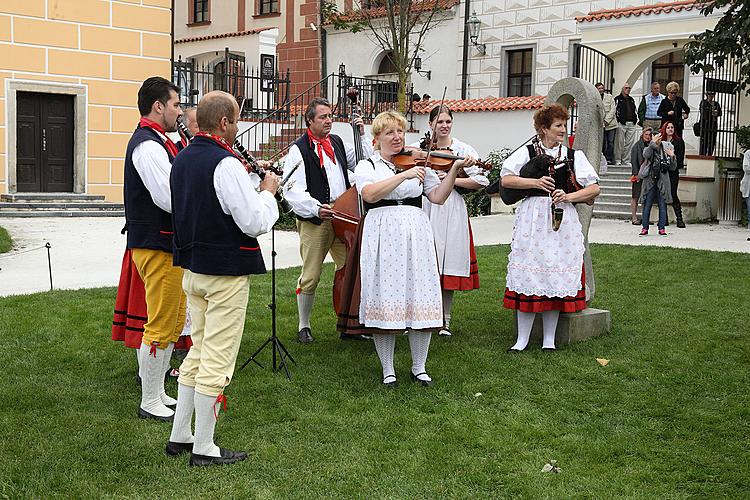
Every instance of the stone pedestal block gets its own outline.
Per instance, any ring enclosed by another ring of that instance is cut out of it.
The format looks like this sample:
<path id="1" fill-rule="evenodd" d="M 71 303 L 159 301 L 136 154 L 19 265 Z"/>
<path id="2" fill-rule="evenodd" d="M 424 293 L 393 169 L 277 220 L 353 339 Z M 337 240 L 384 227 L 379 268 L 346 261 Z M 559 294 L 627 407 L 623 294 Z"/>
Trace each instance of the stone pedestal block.
<path id="1" fill-rule="evenodd" d="M 611 332 L 611 313 L 607 310 L 588 308 L 576 313 L 561 313 L 557 327 L 555 343 L 557 347 L 560 347 L 579 342 Z M 537 314 L 532 331 L 530 345 L 541 345 L 542 337 L 542 314 Z M 514 332 L 517 336 L 517 326 L 516 313 L 514 310 Z"/>

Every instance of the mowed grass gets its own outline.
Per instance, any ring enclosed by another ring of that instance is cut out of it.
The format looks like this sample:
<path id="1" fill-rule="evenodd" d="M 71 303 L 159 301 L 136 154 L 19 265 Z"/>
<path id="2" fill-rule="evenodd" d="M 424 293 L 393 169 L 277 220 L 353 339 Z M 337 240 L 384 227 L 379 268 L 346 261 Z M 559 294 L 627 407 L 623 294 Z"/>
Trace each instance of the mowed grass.
<path id="1" fill-rule="evenodd" d="M 5 228 L 0 227 L 0 253 L 5 253 L 11 250 L 12 246 L 12 240 L 9 234 Z"/>
<path id="2" fill-rule="evenodd" d="M 456 294 L 452 339 L 434 338 L 427 366 L 437 385 L 426 390 L 409 382 L 410 360 L 407 337 L 398 336 L 396 366 L 401 385 L 391 392 L 380 387 L 380 369 L 372 343 L 341 342 L 335 332 L 330 298 L 331 266 L 326 267 L 313 318 L 314 345 L 296 345 L 295 268 L 279 272 L 279 334 L 295 358 L 292 381 L 271 372 L 268 351 L 262 357 L 266 370 L 252 365 L 235 375 L 228 389 L 228 411 L 219 417 L 217 443 L 250 452 L 248 461 L 224 468 L 190 469 L 186 457 L 168 458 L 163 451 L 171 426 L 135 418 L 139 397 L 133 352 L 109 340 L 114 288 L 47 293 L 0 299 L 0 363 L 3 367 L 0 388 L 0 497 L 308 497 L 433 498 L 440 497 L 613 498 L 747 497 L 750 447 L 750 345 L 748 341 L 750 261 L 749 255 L 660 248 L 597 245 L 592 248 L 599 294 L 592 305 L 612 311 L 612 333 L 553 353 L 542 353 L 537 347 L 518 356 L 504 353 L 513 340 L 511 312 L 501 308 L 499 290 L 503 287 L 508 246 L 478 249 L 482 290 Z M 247 326 L 238 362 L 238 367 L 269 335 L 270 315 L 268 309 L 270 276 L 253 278 Z M 540 472 L 549 459 L 557 460 L 561 474 Z M 596 363 L 596 357 L 611 360 L 605 368 Z M 176 394 L 173 381 L 167 391 Z"/>

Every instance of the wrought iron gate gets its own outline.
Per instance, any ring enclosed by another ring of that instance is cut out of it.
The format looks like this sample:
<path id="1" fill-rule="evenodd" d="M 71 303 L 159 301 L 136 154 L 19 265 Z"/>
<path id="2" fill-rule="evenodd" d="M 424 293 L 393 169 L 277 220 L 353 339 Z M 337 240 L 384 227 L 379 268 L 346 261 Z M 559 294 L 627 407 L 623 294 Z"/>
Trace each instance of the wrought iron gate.
<path id="1" fill-rule="evenodd" d="M 739 123 L 739 92 L 737 88 L 740 76 L 740 65 L 735 61 L 727 61 L 722 64 L 710 58 L 706 61 L 714 66 L 715 70 L 703 73 L 703 99 L 696 115 L 696 120 L 700 122 L 699 139 L 700 144 L 699 149 L 700 154 L 721 157 L 737 158 L 738 154 L 735 130 Z M 705 104 L 706 94 L 709 91 L 715 92 L 715 101 L 719 106 L 720 111 L 718 116 L 714 116 L 710 109 L 716 109 L 715 104 Z"/>
<path id="2" fill-rule="evenodd" d="M 572 76 L 586 80 L 592 84 L 600 83 L 604 84 L 605 92 L 612 93 L 612 89 L 614 84 L 614 63 L 613 59 L 601 52 L 591 47 L 583 45 L 579 43 L 575 43 L 573 47 L 573 55 Z M 578 114 L 576 105 L 574 100 L 569 111 L 570 115 L 569 133 L 573 131 L 577 120 Z"/>

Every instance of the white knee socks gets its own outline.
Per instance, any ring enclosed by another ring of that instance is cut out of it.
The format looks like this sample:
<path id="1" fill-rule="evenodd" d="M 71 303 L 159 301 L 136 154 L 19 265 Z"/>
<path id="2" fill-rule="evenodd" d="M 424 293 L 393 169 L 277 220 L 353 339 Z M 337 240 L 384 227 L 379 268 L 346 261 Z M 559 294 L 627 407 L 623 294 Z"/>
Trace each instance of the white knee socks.
<path id="1" fill-rule="evenodd" d="M 310 318 L 315 296 L 314 294 L 299 293 L 297 296 L 298 314 L 299 320 L 298 329 L 306 328 L 310 328 Z"/>
<path id="2" fill-rule="evenodd" d="M 193 453 L 200 455 L 218 457 L 220 456 L 220 448 L 214 444 L 214 433 L 216 421 L 219 411 L 220 405 L 216 404 L 216 396 L 210 396 L 195 392 L 194 394 L 195 416 L 195 432 L 193 449 Z"/>
<path id="3" fill-rule="evenodd" d="M 390 376 L 395 378 L 395 371 L 393 363 L 394 352 L 395 350 L 396 336 L 393 334 L 373 334 L 373 338 L 376 350 L 382 366 L 383 380 Z M 391 382 L 394 380 L 388 380 L 385 382 Z"/>
<path id="4" fill-rule="evenodd" d="M 174 347 L 174 343 L 169 343 L 168 347 L 164 349 L 163 368 L 163 373 L 164 375 L 161 380 L 161 385 L 160 398 L 163 404 L 167 406 L 171 406 L 176 404 L 178 401 L 171 397 L 166 394 L 164 386 L 166 374 L 167 370 L 171 369 L 171 355 L 173 351 Z"/>
<path id="5" fill-rule="evenodd" d="M 443 308 L 444 324 L 445 328 L 449 330 L 450 329 L 451 313 L 452 306 L 454 295 L 454 290 L 442 290 L 442 298 Z"/>
<path id="6" fill-rule="evenodd" d="M 194 387 L 187 386 L 183 384 L 178 384 L 178 396 L 170 439 L 171 442 L 182 443 L 190 443 L 194 442 L 192 430 L 192 418 L 195 407 L 194 399 L 195 395 Z"/>
<path id="7" fill-rule="evenodd" d="M 420 380 L 431 381 L 431 378 L 427 374 L 419 375 L 418 374 L 426 372 L 425 365 L 428 354 L 431 337 L 431 333 L 429 332 L 410 330 L 409 333 L 409 340 L 412 358 L 412 373 Z"/>
<path id="8" fill-rule="evenodd" d="M 517 330 L 518 330 L 516 343 L 509 349 L 513 350 L 524 350 L 528 344 L 536 313 L 532 313 L 517 311 Z"/>
<path id="9" fill-rule="evenodd" d="M 163 391 L 164 377 L 165 370 L 164 363 L 165 349 L 154 348 L 154 354 L 151 354 L 151 347 L 144 344 L 140 346 L 141 356 L 141 371 L 142 385 L 141 383 L 142 396 L 140 408 L 150 414 L 162 417 L 170 417 L 175 413 L 163 404 L 160 395 Z"/>
<path id="10" fill-rule="evenodd" d="M 555 310 L 551 311 L 545 311 L 542 313 L 543 323 L 543 348 L 555 348 L 555 334 L 560 312 Z"/>

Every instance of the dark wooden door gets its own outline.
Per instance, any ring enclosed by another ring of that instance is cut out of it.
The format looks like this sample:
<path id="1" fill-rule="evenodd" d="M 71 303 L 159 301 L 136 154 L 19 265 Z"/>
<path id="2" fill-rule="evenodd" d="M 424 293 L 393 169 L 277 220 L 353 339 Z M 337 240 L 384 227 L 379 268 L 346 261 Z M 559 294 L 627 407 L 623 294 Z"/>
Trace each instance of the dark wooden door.
<path id="1" fill-rule="evenodd" d="M 73 192 L 74 97 L 67 95 L 24 92 L 17 92 L 17 192 Z"/>

